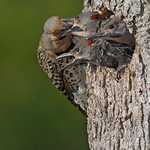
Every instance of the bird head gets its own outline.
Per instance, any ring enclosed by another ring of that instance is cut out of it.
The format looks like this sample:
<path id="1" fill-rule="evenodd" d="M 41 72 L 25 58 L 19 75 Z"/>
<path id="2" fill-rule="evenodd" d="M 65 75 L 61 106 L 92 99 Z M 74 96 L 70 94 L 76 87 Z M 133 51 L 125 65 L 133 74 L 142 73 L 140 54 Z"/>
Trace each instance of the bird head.
<path id="1" fill-rule="evenodd" d="M 87 11 L 89 12 L 84 12 L 80 14 L 80 15 L 76 17 L 76 23 L 75 21 L 76 25 L 77 26 L 78 26 L 84 30 L 86 30 L 87 26 L 92 23 L 93 24 L 94 24 L 99 20 L 98 17 L 98 13 L 96 12 Z"/>
<path id="2" fill-rule="evenodd" d="M 66 19 L 62 19 L 62 18 L 58 16 L 54 16 L 52 17 L 51 17 L 45 22 L 44 27 L 44 32 L 50 34 L 55 34 L 53 35 L 57 34 L 55 35 L 60 34 L 66 32 L 68 29 L 72 27 L 72 25 L 71 20 L 70 22 L 68 18 L 68 20 Z"/>

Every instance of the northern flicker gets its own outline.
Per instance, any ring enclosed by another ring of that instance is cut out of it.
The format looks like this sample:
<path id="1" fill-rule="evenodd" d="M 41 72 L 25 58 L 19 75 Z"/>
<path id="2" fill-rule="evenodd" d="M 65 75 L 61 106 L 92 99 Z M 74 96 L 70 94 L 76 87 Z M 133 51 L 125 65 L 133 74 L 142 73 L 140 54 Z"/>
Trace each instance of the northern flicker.
<path id="1" fill-rule="evenodd" d="M 130 33 L 124 21 L 123 21 L 121 16 L 113 16 L 113 17 L 108 19 L 107 24 L 101 26 L 101 32 L 96 34 L 92 37 L 95 41 L 95 43 L 93 47 L 94 49 L 99 47 L 103 56 L 101 60 L 102 61 L 102 65 L 107 66 L 108 62 L 109 64 L 113 64 L 112 61 L 114 61 L 114 65 L 111 67 L 117 68 L 117 70 L 120 70 L 122 67 L 123 66 L 129 63 L 132 57 L 134 50 L 135 43 L 133 35 Z M 94 38 L 95 36 L 95 40 Z"/>
<path id="2" fill-rule="evenodd" d="M 37 54 L 39 63 L 42 69 L 47 73 L 49 78 L 56 87 L 57 88 L 62 91 L 64 91 L 64 85 L 61 72 L 61 67 L 66 63 L 72 59 L 72 57 L 67 57 L 67 60 L 64 60 L 64 59 L 58 62 L 58 60 L 56 60 L 57 56 L 58 56 L 67 51 L 71 49 L 72 45 L 71 35 L 68 32 L 67 34 L 68 28 L 69 30 L 72 25 L 71 24 L 63 21 L 63 19 L 57 16 L 56 16 L 49 18 L 44 25 L 44 31 L 41 38 L 38 49 Z"/>
<path id="3" fill-rule="evenodd" d="M 47 73 L 49 78 L 54 86 L 59 90 L 63 92 L 73 104 L 77 105 L 82 112 L 86 110 L 85 104 L 81 104 L 76 99 L 74 102 L 74 96 L 77 95 L 76 91 L 78 91 L 79 86 L 86 86 L 84 85 L 86 84 L 82 83 L 83 73 L 82 67 L 80 65 L 76 65 L 68 67 L 65 68 L 66 65 L 74 60 L 75 57 L 72 55 L 66 55 L 65 57 L 65 53 L 71 51 L 74 46 L 71 33 L 70 30 L 72 26 L 72 22 L 69 20 L 65 20 L 60 18 L 60 17 L 54 16 L 56 17 L 52 17 L 47 20 L 44 26 L 44 31 L 42 35 L 38 50 L 37 57 L 38 55 L 38 60 L 42 69 Z"/>

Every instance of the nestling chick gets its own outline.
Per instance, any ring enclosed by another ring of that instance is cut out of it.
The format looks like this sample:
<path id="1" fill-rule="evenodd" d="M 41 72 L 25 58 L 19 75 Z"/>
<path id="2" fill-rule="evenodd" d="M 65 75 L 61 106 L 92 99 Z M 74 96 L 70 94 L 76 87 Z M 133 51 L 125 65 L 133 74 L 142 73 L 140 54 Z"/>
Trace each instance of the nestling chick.
<path id="1" fill-rule="evenodd" d="M 94 33 L 97 32 L 97 31 L 99 27 L 100 22 L 106 19 L 112 15 L 113 15 L 113 12 L 109 10 L 105 7 L 102 7 L 101 10 L 97 11 L 92 11 L 82 12 L 79 16 L 75 18 L 75 24 L 74 22 L 75 26 L 76 26 L 80 27 L 83 31 L 94 32 Z"/>
<path id="2" fill-rule="evenodd" d="M 127 28 L 125 23 L 120 16 L 113 16 L 101 22 L 101 26 L 100 30 L 96 33 L 92 34 L 88 31 L 77 32 L 73 33 L 74 35 L 79 37 L 82 39 L 78 41 L 78 48 L 74 49 L 75 53 L 77 49 L 78 49 L 79 57 L 76 57 L 76 61 L 72 62 L 80 63 L 78 62 L 85 62 L 85 60 L 90 63 L 102 66 L 114 68 L 118 71 L 122 69 L 122 67 L 123 67 L 129 63 L 132 57 L 135 43 L 134 42 L 134 38 Z M 86 45 L 80 42 L 84 40 L 88 41 Z M 91 47 L 89 47 L 89 40 L 91 44 Z"/>
<path id="3" fill-rule="evenodd" d="M 128 64 L 131 60 L 134 50 L 135 45 L 135 41 L 133 36 L 129 31 L 124 21 L 123 21 L 121 16 L 113 16 L 112 18 L 108 19 L 106 25 L 104 22 L 101 28 L 101 32 L 94 35 L 93 38 L 95 35 L 95 42 L 96 40 L 95 46 L 103 48 L 103 54 L 102 61 L 104 66 L 107 66 L 108 63 L 112 64 L 115 67 L 112 68 L 116 68 L 118 70 L 122 69 L 123 66 Z M 112 63 L 112 60 L 116 62 L 114 63 Z M 107 56 L 107 60 L 106 58 L 105 56 Z M 103 61 L 104 59 L 105 61 L 105 62 Z M 105 46 L 105 50 L 104 48 Z"/>

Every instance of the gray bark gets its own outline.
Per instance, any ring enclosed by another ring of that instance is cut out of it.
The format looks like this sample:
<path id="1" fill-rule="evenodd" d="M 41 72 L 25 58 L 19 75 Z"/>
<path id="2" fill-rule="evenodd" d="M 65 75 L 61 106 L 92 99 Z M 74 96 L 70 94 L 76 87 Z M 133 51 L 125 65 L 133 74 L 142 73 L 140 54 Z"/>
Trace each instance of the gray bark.
<path id="1" fill-rule="evenodd" d="M 84 3 L 85 9 L 96 9 L 101 6 L 102 3 L 108 8 L 112 10 L 117 14 L 121 12 L 125 16 L 125 20 L 130 30 L 135 35 L 136 43 L 136 47 L 131 63 L 126 67 L 125 72 L 121 77 L 118 83 L 113 76 L 115 70 L 100 67 L 93 73 L 92 68 L 88 67 L 86 71 L 86 80 L 88 87 L 88 98 L 87 123 L 87 127 L 89 146 L 91 150 L 150 150 L 150 0 L 90 0 L 85 0 Z"/>

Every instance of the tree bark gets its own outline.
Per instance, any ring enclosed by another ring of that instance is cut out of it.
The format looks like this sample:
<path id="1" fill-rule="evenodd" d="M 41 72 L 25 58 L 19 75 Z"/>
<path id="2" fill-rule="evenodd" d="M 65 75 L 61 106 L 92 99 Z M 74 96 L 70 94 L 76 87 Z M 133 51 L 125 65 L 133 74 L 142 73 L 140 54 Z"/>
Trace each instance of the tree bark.
<path id="1" fill-rule="evenodd" d="M 111 69 L 99 67 L 93 72 L 91 67 L 87 67 L 86 74 L 86 80 L 88 87 L 88 98 L 87 123 L 87 127 L 89 146 L 91 150 L 150 150 L 150 0 L 84 0 L 84 10 L 96 9 L 103 4 L 117 14 L 121 12 L 125 18 L 125 22 L 127 23 L 128 27 L 135 37 L 136 41 L 136 46 L 132 60 L 130 64 L 126 68 L 119 81 L 116 81 L 113 75 L 115 71 Z"/>

